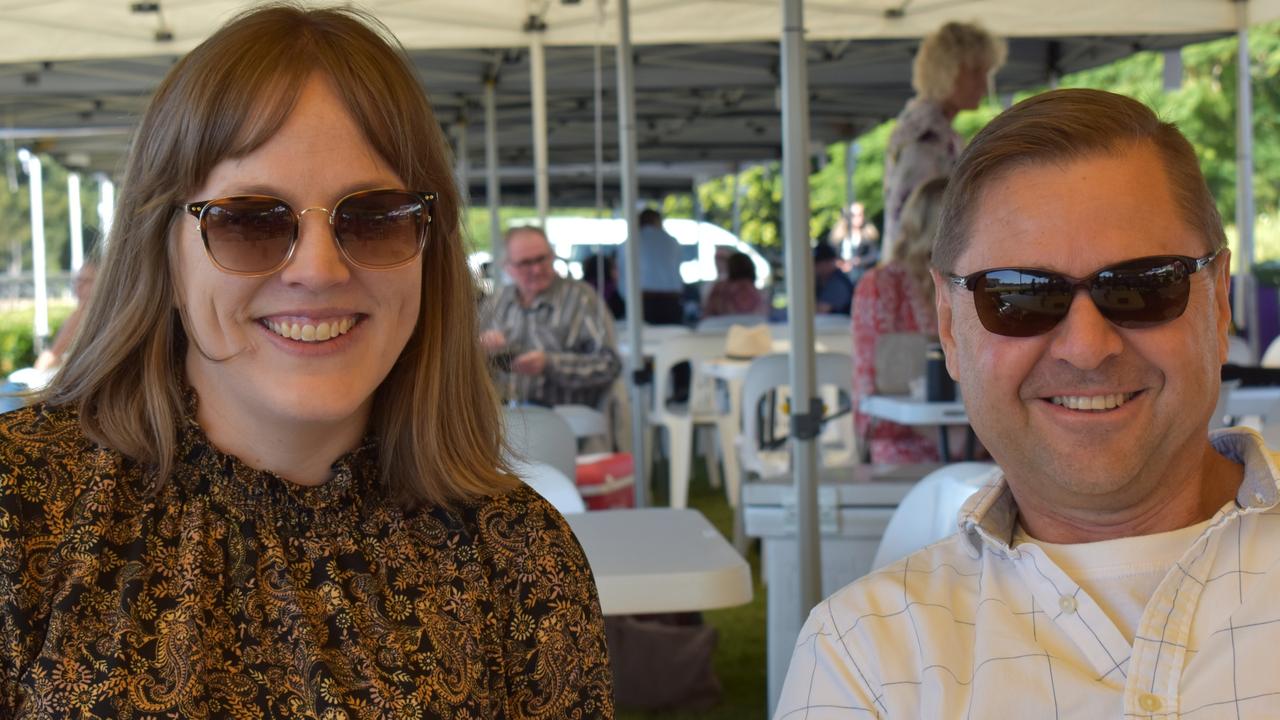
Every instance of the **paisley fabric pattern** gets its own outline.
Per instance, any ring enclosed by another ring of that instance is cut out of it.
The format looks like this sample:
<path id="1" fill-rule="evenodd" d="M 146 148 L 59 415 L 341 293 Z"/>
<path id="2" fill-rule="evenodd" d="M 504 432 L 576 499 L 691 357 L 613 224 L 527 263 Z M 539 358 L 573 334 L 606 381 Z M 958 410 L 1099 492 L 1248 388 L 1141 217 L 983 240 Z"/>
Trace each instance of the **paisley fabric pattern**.
<path id="1" fill-rule="evenodd" d="M 192 419 L 181 431 L 177 471 L 158 488 L 143 466 L 85 439 L 73 410 L 36 406 L 0 416 L 0 716 L 23 718 L 443 718 L 612 718 L 611 682 L 597 594 L 584 554 L 559 514 L 528 488 L 439 508 L 404 511 L 386 498 L 377 480 L 377 451 L 372 440 L 336 461 L 331 481 L 309 489 L 251 468 L 214 448 Z"/>

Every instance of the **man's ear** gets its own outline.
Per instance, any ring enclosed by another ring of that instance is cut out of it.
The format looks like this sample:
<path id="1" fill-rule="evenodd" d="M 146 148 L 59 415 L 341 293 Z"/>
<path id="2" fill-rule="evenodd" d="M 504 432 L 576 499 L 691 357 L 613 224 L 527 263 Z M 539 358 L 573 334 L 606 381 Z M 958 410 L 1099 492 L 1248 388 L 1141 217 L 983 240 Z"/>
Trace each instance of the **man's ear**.
<path id="1" fill-rule="evenodd" d="M 1230 268 L 1231 254 L 1229 249 L 1223 249 L 1220 256 L 1216 261 L 1215 274 L 1214 299 L 1216 326 L 1216 335 L 1219 346 L 1219 359 L 1221 364 L 1226 364 L 1229 354 L 1229 334 L 1231 322 L 1230 293 Z"/>
<path id="2" fill-rule="evenodd" d="M 953 332 L 953 319 L 951 297 L 951 283 L 937 269 L 931 268 L 930 272 L 935 286 L 935 304 L 938 323 L 938 331 L 940 343 L 943 349 L 948 372 L 952 378 L 958 380 L 959 375 L 956 360 L 955 342 Z"/>

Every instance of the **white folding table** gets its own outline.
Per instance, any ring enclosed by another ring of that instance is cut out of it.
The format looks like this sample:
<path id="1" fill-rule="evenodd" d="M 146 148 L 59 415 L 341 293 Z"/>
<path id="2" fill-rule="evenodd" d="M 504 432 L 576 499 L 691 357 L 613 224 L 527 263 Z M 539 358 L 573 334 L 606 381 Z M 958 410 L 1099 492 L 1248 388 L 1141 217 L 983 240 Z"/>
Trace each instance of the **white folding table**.
<path id="1" fill-rule="evenodd" d="M 750 603 L 753 595 L 750 566 L 700 513 L 691 509 L 648 508 L 644 509 L 594 511 L 565 517 L 582 545 L 595 577 L 603 613 L 609 615 L 702 611 Z"/>

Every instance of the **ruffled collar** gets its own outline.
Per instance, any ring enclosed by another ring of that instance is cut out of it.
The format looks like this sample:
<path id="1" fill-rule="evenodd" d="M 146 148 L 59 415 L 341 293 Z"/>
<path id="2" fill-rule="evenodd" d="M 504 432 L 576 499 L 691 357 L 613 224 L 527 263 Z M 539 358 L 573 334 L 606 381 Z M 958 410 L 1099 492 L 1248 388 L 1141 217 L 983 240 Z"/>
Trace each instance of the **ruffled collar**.
<path id="1" fill-rule="evenodd" d="M 302 486 L 269 471 L 254 469 L 240 459 L 215 447 L 196 420 L 197 396 L 193 389 L 184 386 L 185 414 L 179 429 L 173 480 L 187 497 L 202 497 L 235 513 L 250 516 L 266 516 L 278 522 L 292 523 L 312 523 L 322 515 L 343 514 L 358 511 L 363 501 L 380 489 L 377 442 L 367 435 L 358 446 L 337 458 L 331 466 L 332 478 L 317 486 Z"/>

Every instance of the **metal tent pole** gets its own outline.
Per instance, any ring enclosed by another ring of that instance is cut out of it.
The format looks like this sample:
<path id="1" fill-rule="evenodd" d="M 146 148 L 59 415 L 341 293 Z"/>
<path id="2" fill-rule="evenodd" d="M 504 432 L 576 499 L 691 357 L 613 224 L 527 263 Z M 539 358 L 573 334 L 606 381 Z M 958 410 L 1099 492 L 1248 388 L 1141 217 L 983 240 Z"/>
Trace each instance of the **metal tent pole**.
<path id="1" fill-rule="evenodd" d="M 42 162 L 36 154 L 24 148 L 19 151 L 19 159 L 29 176 L 30 216 L 35 304 L 35 311 L 33 328 L 35 344 L 37 353 L 44 349 L 44 344 L 49 335 L 47 286 L 45 248 Z"/>
<path id="2" fill-rule="evenodd" d="M 530 34 L 530 67 L 535 179 L 535 203 L 537 210 L 539 225 L 545 228 L 549 205 L 547 98 L 544 36 L 545 26 L 541 21 L 530 17 L 530 22 L 526 29 Z"/>
<path id="3" fill-rule="evenodd" d="M 99 201 L 97 207 L 100 229 L 100 235 L 102 246 L 99 250 L 99 254 L 105 249 L 113 222 L 114 212 L 114 183 L 104 174 L 99 176 Z"/>
<path id="4" fill-rule="evenodd" d="M 71 266 L 72 273 L 77 273 L 83 265 L 84 259 L 84 251 L 81 196 L 80 192 L 81 180 L 79 173 L 71 172 L 68 176 L 68 200 Z"/>
<path id="5" fill-rule="evenodd" d="M 632 426 L 635 479 L 635 499 L 637 507 L 648 507 L 649 469 L 644 440 L 647 429 L 646 408 L 648 389 L 652 379 L 645 366 L 642 339 L 643 314 L 639 266 L 639 228 L 636 207 L 638 193 L 633 64 L 630 34 L 629 0 L 618 0 L 619 38 L 617 48 L 617 82 L 620 174 L 623 210 L 628 224 L 628 239 L 624 244 L 626 259 L 627 324 L 630 346 Z"/>
<path id="6" fill-rule="evenodd" d="M 598 42 L 593 49 L 593 85 L 594 125 L 595 207 L 597 216 L 602 218 L 604 207 L 604 143 L 603 120 L 603 69 L 602 48 Z M 603 262 L 603 255 L 598 244 L 596 250 L 597 257 Z"/>
<path id="7" fill-rule="evenodd" d="M 484 95 L 486 179 L 486 198 L 489 216 L 492 261 L 491 266 L 492 278 L 496 289 L 501 283 L 505 251 L 502 235 L 500 212 L 500 193 L 496 107 L 496 78 L 489 78 L 485 80 Z"/>
<path id="8" fill-rule="evenodd" d="M 1253 358 L 1260 358 L 1262 352 L 1259 323 L 1259 312 L 1255 281 L 1252 270 L 1255 259 L 1254 233 L 1253 148 L 1251 63 L 1248 34 L 1249 25 L 1248 0 L 1236 0 L 1238 51 L 1237 94 L 1237 189 L 1236 220 L 1240 251 L 1238 284 L 1244 296 L 1243 307 L 1245 325 L 1248 329 L 1248 342 Z"/>
<path id="9" fill-rule="evenodd" d="M 469 200 L 470 182 L 470 172 L 468 138 L 468 121 L 464 118 L 460 118 L 452 127 L 455 144 L 455 173 L 460 195 L 465 202 Z"/>
<path id="10" fill-rule="evenodd" d="M 817 494 L 817 442 L 822 416 L 822 402 L 816 395 L 813 317 L 815 301 L 813 293 L 814 279 L 809 236 L 809 130 L 806 43 L 804 36 L 802 0 L 782 0 L 783 27 L 782 31 L 783 219 L 783 233 L 789 301 L 788 313 L 791 348 L 790 366 L 792 447 L 791 452 L 797 515 L 799 616 L 794 619 L 798 630 L 808 612 L 821 598 L 821 575 Z"/>

